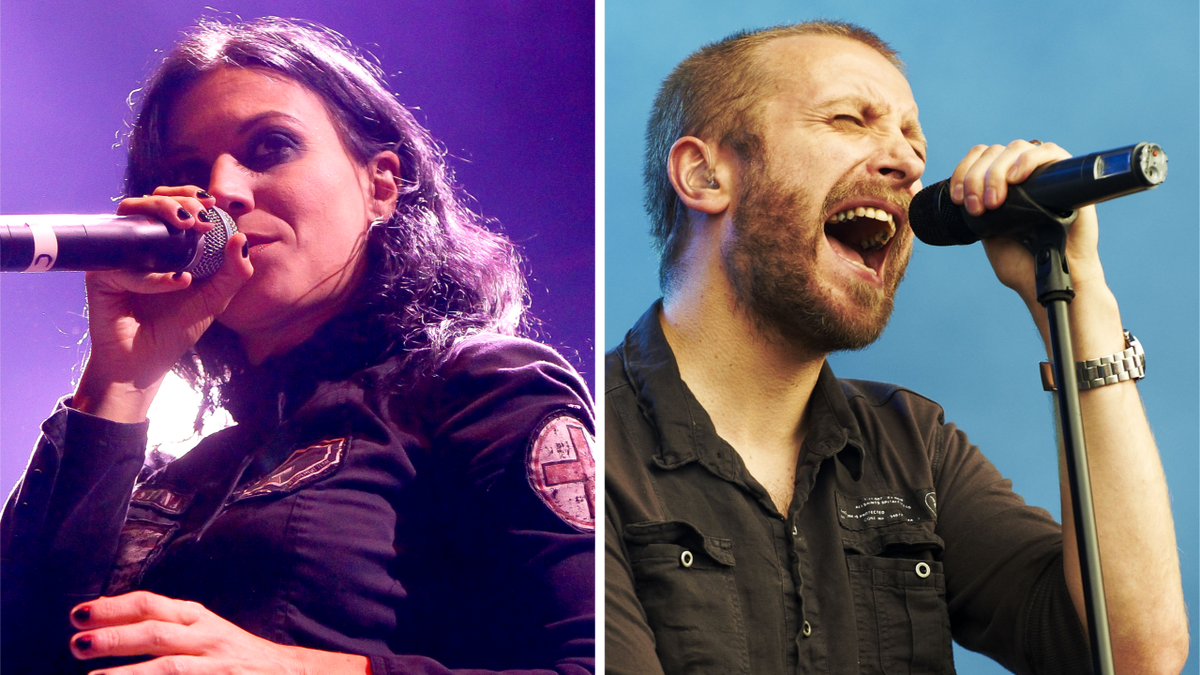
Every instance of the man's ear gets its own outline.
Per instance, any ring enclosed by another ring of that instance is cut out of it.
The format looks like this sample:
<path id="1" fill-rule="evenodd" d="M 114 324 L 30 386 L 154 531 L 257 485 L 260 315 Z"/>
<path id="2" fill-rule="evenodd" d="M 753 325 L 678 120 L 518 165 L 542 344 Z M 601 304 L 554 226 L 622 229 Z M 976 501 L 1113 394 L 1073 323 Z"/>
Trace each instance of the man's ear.
<path id="1" fill-rule="evenodd" d="M 731 174 L 727 165 L 719 159 L 716 147 L 696 137 L 686 136 L 677 140 L 671 148 L 668 161 L 668 173 L 675 190 L 684 204 L 689 208 L 707 214 L 719 214 L 727 209 L 730 202 Z"/>
<path id="2" fill-rule="evenodd" d="M 393 151 L 382 151 L 368 161 L 367 165 L 370 195 L 373 211 L 378 218 L 389 219 L 395 208 L 399 192 L 399 182 L 401 178 L 401 166 L 399 156 Z"/>

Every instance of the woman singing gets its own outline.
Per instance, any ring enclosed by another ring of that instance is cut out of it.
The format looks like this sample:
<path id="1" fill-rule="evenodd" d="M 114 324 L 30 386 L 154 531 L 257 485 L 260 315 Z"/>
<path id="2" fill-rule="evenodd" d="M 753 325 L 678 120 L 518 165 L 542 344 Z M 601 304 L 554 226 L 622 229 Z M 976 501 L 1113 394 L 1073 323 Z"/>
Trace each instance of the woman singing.
<path id="1" fill-rule="evenodd" d="M 208 209 L 221 208 L 237 222 L 220 271 L 202 282 L 188 274 L 89 273 L 86 281 L 91 352 L 76 390 L 47 420 L 29 467 L 3 514 L 3 665 L 5 672 L 206 673 L 444 673 L 453 669 L 588 672 L 593 668 L 593 413 L 585 384 L 552 349 L 520 337 L 527 292 L 510 242 L 484 229 L 453 193 L 444 163 L 428 134 L 386 90 L 379 71 L 330 31 L 274 19 L 231 25 L 204 22 L 169 54 L 144 91 L 131 135 L 125 194 L 117 213 L 148 215 L 181 229 L 209 230 Z M 238 423 L 206 438 L 186 456 L 161 466 L 144 465 L 148 409 L 161 382 L 172 369 L 213 394 Z"/>

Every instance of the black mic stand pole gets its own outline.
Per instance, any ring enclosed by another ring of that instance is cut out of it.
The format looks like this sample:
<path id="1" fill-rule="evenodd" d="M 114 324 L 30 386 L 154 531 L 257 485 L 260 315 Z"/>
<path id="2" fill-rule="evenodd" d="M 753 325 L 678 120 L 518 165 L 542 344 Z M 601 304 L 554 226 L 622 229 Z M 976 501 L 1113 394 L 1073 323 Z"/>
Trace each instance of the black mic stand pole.
<path id="1" fill-rule="evenodd" d="M 1098 675 L 1113 675 L 1114 669 L 1095 518 L 1073 351 L 1068 309 L 1074 293 L 1065 253 L 1068 229 L 1079 213 L 1075 211 L 1065 217 L 1045 210 L 1030 200 L 1019 186 L 1011 186 L 1007 204 L 1019 205 L 1032 224 L 1022 234 L 1013 236 L 1034 255 L 1037 299 L 1047 310 L 1057 401 L 1056 412 L 1062 436 L 1080 563 L 1093 670 Z"/>

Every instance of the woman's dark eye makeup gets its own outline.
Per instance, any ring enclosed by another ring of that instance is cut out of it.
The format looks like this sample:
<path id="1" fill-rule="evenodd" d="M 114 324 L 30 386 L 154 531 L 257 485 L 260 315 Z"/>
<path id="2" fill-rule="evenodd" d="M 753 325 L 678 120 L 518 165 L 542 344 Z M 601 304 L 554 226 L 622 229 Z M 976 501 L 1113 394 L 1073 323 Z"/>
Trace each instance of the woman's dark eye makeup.
<path id="1" fill-rule="evenodd" d="M 300 142 L 293 134 L 285 130 L 276 128 L 269 128 L 254 134 L 248 142 L 243 156 L 240 160 L 242 164 L 253 171 L 261 172 L 279 164 L 285 163 L 295 158 L 302 149 Z"/>
<path id="2" fill-rule="evenodd" d="M 303 144 L 295 134 L 284 129 L 268 128 L 253 134 L 246 143 L 243 150 L 237 153 L 236 158 L 239 164 L 254 172 L 264 172 L 277 165 L 292 161 L 303 151 Z M 170 166 L 168 185 L 193 185 L 207 189 L 212 167 L 199 158 L 186 158 Z"/>

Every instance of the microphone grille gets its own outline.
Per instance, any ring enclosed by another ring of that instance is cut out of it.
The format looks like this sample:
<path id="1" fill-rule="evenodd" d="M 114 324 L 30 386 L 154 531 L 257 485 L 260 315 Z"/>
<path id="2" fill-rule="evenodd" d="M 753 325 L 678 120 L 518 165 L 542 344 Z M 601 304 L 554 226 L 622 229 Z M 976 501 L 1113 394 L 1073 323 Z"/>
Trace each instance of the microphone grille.
<path id="1" fill-rule="evenodd" d="M 962 216 L 961 208 L 949 198 L 947 181 L 942 181 L 924 188 L 912 199 L 909 209 L 909 221 L 915 235 L 924 243 L 935 246 L 963 245 L 973 243 L 980 239 L 968 226 Z"/>
<path id="2" fill-rule="evenodd" d="M 202 251 L 198 258 L 184 270 L 191 273 L 195 282 L 208 278 L 217 272 L 222 265 L 225 245 L 232 236 L 237 233 L 237 228 L 232 218 L 221 209 L 215 207 L 202 212 L 199 217 L 214 225 L 212 229 L 203 235 L 199 244 Z"/>

